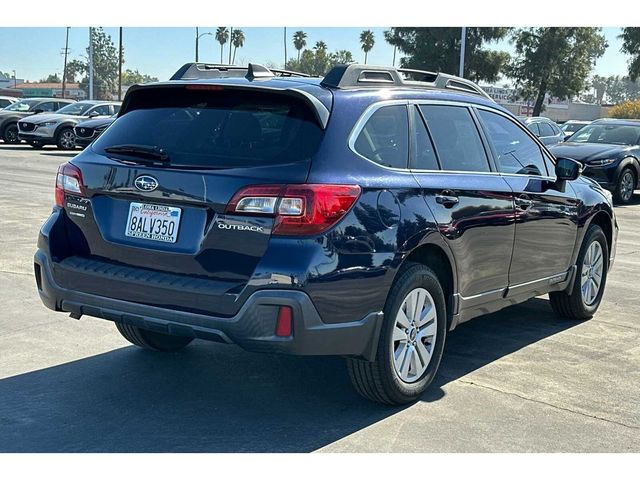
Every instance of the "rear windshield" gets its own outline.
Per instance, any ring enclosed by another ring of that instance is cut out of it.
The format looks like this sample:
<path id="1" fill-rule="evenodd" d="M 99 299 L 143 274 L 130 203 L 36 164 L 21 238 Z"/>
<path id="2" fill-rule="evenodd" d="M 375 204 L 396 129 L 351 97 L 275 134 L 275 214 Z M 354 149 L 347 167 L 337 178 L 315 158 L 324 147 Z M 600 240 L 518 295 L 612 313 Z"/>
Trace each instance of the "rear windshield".
<path id="1" fill-rule="evenodd" d="M 285 95 L 269 92 L 193 90 L 172 88 L 168 89 L 152 89 L 135 93 L 128 112 L 117 120 L 91 147 L 98 153 L 116 158 L 122 158 L 122 154 L 105 153 L 105 148 L 122 145 L 140 145 L 162 149 L 168 154 L 170 166 L 182 166 L 224 168 L 247 167 L 300 161 L 311 157 L 317 149 L 323 132 L 315 121 L 309 108 L 302 101 Z"/>

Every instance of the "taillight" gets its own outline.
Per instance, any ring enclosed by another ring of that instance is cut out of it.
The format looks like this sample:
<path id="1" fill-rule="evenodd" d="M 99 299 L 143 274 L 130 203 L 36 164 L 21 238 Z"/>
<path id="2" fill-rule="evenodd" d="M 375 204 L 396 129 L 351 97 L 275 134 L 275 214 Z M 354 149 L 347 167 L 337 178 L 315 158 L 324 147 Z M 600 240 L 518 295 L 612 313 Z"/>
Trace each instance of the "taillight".
<path id="1" fill-rule="evenodd" d="M 65 193 L 69 193 L 84 196 L 84 191 L 82 175 L 80 170 L 74 165 L 70 163 L 66 163 L 59 166 L 56 178 L 55 193 L 55 202 L 57 206 L 64 207 Z"/>
<path id="2" fill-rule="evenodd" d="M 236 214 L 261 215 L 276 217 L 272 233 L 276 235 L 310 235 L 322 233 L 330 228 L 343 218 L 358 198 L 362 189 L 356 185 L 303 184 L 301 185 L 272 185 L 250 186 L 242 189 L 234 195 L 226 209 L 227 213 Z"/>

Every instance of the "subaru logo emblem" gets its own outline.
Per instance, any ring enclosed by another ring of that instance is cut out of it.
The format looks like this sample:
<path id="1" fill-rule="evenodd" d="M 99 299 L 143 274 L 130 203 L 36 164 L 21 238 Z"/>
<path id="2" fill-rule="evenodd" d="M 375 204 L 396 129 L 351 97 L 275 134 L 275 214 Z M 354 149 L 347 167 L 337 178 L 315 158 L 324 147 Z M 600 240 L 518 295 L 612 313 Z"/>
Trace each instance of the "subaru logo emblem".
<path id="1" fill-rule="evenodd" d="M 148 192 L 155 190 L 158 186 L 158 181 L 154 177 L 146 175 L 141 175 L 135 179 L 134 184 L 137 189 L 141 191 Z"/>

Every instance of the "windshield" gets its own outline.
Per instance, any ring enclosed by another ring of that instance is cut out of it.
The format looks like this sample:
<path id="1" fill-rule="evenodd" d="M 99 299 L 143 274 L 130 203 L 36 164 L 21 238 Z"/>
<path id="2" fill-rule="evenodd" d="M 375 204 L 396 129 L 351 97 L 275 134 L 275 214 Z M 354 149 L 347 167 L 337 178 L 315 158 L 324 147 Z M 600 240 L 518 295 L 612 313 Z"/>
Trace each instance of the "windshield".
<path id="1" fill-rule="evenodd" d="M 142 146 L 166 152 L 172 166 L 183 166 L 225 168 L 259 166 L 267 164 L 288 163 L 309 158 L 317 150 L 322 134 L 320 127 L 316 124 L 308 107 L 299 100 L 276 93 L 254 92 L 213 91 L 172 89 L 170 95 L 164 88 L 138 92 L 131 100 L 131 110 L 117 120 L 92 146 L 93 150 L 109 157 L 131 159 L 124 154 L 115 152 L 113 147 L 132 146 Z"/>
<path id="2" fill-rule="evenodd" d="M 23 100 L 25 101 L 20 101 L 11 105 L 7 106 L 4 110 L 8 111 L 27 112 L 34 105 L 38 103 L 38 101 L 36 100 Z"/>
<path id="3" fill-rule="evenodd" d="M 88 103 L 76 102 L 78 103 L 73 103 L 66 106 L 54 112 L 60 114 L 73 115 L 82 115 L 93 105 Z"/>
<path id="4" fill-rule="evenodd" d="M 582 126 L 583 128 L 584 124 L 570 123 L 566 123 L 561 126 L 562 131 L 568 133 L 572 133 L 578 131 Z"/>
<path id="5" fill-rule="evenodd" d="M 584 127 L 576 132 L 570 139 L 571 142 L 584 143 L 616 144 L 623 145 L 636 145 L 640 144 L 640 126 L 630 125 L 620 125 L 592 124 Z"/>

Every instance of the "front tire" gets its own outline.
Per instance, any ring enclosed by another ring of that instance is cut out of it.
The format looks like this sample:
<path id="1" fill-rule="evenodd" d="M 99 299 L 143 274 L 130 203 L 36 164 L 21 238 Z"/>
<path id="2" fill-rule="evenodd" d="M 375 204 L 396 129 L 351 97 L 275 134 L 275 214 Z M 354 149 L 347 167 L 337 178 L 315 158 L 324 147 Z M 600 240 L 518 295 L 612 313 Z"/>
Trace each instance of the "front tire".
<path id="1" fill-rule="evenodd" d="M 70 150 L 75 149 L 75 134 L 71 128 L 62 128 L 59 132 L 56 138 L 56 144 L 59 149 L 66 150 Z"/>
<path id="2" fill-rule="evenodd" d="M 619 204 L 626 204 L 630 202 L 633 197 L 633 195 L 637 182 L 636 176 L 633 170 L 629 167 L 625 167 L 622 171 L 618 180 L 614 194 L 615 201 Z"/>
<path id="3" fill-rule="evenodd" d="M 17 124 L 10 124 L 5 127 L 2 137 L 5 143 L 10 144 L 19 144 L 20 140 L 18 136 L 18 131 Z"/>
<path id="4" fill-rule="evenodd" d="M 582 320 L 590 319 L 596 312 L 601 302 L 606 283 L 609 254 L 606 238 L 600 226 L 591 224 L 586 234 L 577 259 L 577 268 L 573 286 L 570 292 L 551 292 L 549 296 L 553 310 L 558 315 L 569 319 Z"/>
<path id="5" fill-rule="evenodd" d="M 121 335 L 131 343 L 142 348 L 150 350 L 169 352 L 180 350 L 192 342 L 193 338 L 189 337 L 178 336 L 160 333 L 148 330 L 122 323 L 116 322 L 116 326 Z"/>
<path id="6" fill-rule="evenodd" d="M 417 400 L 433 381 L 441 359 L 445 341 L 447 326 L 445 299 L 442 287 L 435 273 L 427 266 L 411 262 L 405 266 L 394 283 L 387 299 L 375 360 L 369 361 L 347 358 L 347 365 L 351 381 L 357 392 L 364 397 L 375 402 L 393 405 L 405 404 Z"/>

